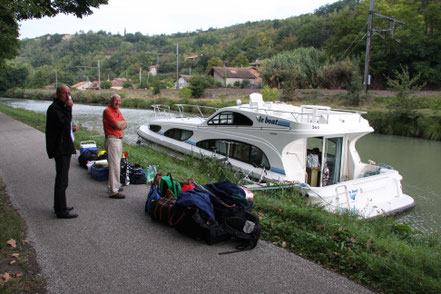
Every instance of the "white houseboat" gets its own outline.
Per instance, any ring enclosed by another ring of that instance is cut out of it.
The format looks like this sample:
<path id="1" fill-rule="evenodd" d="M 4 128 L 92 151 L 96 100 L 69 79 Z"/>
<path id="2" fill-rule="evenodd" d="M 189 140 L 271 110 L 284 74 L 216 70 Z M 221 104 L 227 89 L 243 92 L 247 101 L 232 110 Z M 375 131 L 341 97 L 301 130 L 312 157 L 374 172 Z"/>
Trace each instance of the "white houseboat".
<path id="1" fill-rule="evenodd" d="M 329 211 L 348 211 L 366 218 L 388 215 L 403 211 L 415 205 L 413 198 L 403 193 L 401 183 L 402 177 L 396 170 L 375 164 L 362 162 L 355 146 L 358 139 L 374 130 L 362 116 L 360 111 L 334 110 L 327 106 L 303 105 L 299 107 L 283 103 L 264 102 L 260 94 L 254 93 L 250 95 L 249 104 L 240 104 L 215 110 L 212 115 L 205 117 L 200 106 L 200 116 L 190 117 L 184 112 L 186 105 L 182 104 L 175 105 L 179 110 L 176 114 L 158 104 L 154 106 L 155 118 L 139 128 L 138 135 L 146 140 L 185 154 L 193 155 L 214 156 L 226 159 L 233 167 L 251 175 L 256 178 L 263 178 L 267 182 L 295 185 L 309 196 L 310 202 L 323 204 Z"/>

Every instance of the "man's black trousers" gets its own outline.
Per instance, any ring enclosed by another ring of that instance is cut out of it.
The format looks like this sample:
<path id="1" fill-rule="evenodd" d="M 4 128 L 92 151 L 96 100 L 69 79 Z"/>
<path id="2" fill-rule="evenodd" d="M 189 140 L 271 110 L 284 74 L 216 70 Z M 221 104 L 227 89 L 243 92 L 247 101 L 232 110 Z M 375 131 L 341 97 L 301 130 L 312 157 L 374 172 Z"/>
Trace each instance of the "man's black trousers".
<path id="1" fill-rule="evenodd" d="M 59 156 L 55 156 L 56 174 L 55 182 L 54 197 L 54 210 L 56 214 L 62 213 L 66 208 L 66 190 L 68 186 L 68 177 L 71 159 L 71 155 L 63 155 Z"/>

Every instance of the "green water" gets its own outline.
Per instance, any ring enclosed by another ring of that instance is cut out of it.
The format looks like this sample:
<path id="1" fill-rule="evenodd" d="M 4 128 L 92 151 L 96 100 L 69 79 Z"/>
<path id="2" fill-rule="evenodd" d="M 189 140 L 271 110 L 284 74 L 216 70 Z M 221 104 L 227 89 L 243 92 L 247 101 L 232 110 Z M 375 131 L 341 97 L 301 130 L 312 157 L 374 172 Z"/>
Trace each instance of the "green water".
<path id="1" fill-rule="evenodd" d="M 400 222 L 410 223 L 412 228 L 426 232 L 441 232 L 441 142 L 437 142 L 420 139 L 403 137 L 371 134 L 360 139 L 357 143 L 357 148 L 363 161 L 373 160 L 377 163 L 385 163 L 398 170 L 403 177 L 402 184 L 404 193 L 409 195 L 415 199 L 416 204 L 415 208 L 404 214 L 396 217 Z"/>

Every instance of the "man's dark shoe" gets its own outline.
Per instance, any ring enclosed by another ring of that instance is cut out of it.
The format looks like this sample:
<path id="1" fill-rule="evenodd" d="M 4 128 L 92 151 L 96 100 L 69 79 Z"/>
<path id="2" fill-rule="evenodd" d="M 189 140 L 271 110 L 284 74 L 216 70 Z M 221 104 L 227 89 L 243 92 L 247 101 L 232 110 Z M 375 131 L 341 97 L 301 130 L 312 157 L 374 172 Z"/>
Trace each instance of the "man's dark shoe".
<path id="1" fill-rule="evenodd" d="M 125 195 L 118 193 L 117 193 L 113 195 L 108 196 L 110 197 L 108 198 L 119 199 L 124 199 L 125 197 Z"/>
<path id="2" fill-rule="evenodd" d="M 72 210 L 75 208 L 72 206 L 66 206 L 65 210 L 68 211 Z"/>
<path id="3" fill-rule="evenodd" d="M 123 187 L 120 187 L 118 190 L 118 192 L 120 192 L 124 191 Z"/>
<path id="4" fill-rule="evenodd" d="M 57 218 L 68 219 L 74 218 L 78 217 L 78 214 L 76 213 L 74 213 L 66 210 L 61 213 L 59 213 L 57 214 Z"/>

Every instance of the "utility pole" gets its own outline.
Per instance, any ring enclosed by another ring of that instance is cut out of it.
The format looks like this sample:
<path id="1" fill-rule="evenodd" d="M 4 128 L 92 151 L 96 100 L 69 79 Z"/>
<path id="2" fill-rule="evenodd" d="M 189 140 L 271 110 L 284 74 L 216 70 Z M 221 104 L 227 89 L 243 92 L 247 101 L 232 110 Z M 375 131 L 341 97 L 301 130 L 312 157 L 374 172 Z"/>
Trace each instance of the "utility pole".
<path id="1" fill-rule="evenodd" d="M 97 67 L 81 66 L 77 66 L 75 67 L 84 68 L 97 68 L 98 72 L 98 87 L 99 91 L 101 89 L 100 84 L 100 62 L 98 59 L 97 63 Z"/>
<path id="2" fill-rule="evenodd" d="M 370 53 L 372 38 L 372 36 L 378 34 L 383 39 L 385 38 L 381 34 L 381 32 L 390 31 L 392 39 L 394 39 L 394 32 L 396 23 L 401 24 L 405 24 L 404 22 L 394 19 L 394 18 L 375 13 L 374 8 L 375 4 L 375 0 L 370 0 L 369 16 L 368 23 L 367 41 L 366 46 L 365 68 L 364 69 L 364 86 L 363 90 L 366 95 L 371 80 L 369 73 Z M 373 19 L 374 15 L 379 17 L 385 19 L 389 20 L 390 24 L 388 29 L 382 29 L 378 30 L 373 28 Z M 398 42 L 400 40 L 395 40 Z"/>
<path id="3" fill-rule="evenodd" d="M 57 90 L 58 86 L 58 74 L 56 70 L 55 72 L 56 81 L 56 85 L 55 87 Z"/>
<path id="4" fill-rule="evenodd" d="M 176 54 L 177 58 L 176 75 L 176 87 L 179 91 L 179 45 L 177 42 L 176 47 Z"/>
<path id="5" fill-rule="evenodd" d="M 97 65 L 98 71 L 98 90 L 99 90 L 101 89 L 100 84 L 100 60 L 98 60 L 97 63 L 98 67 Z"/>
<path id="6" fill-rule="evenodd" d="M 372 29 L 374 10 L 375 0 L 370 0 L 369 16 L 368 21 L 368 30 L 367 34 L 366 53 L 365 59 L 364 76 L 364 86 L 363 90 L 366 94 L 368 90 L 368 85 L 370 84 L 369 71 L 370 53 L 371 45 L 372 33 Z"/>
<path id="7" fill-rule="evenodd" d="M 139 82 L 141 85 L 142 79 L 142 70 L 140 66 L 139 71 Z"/>

